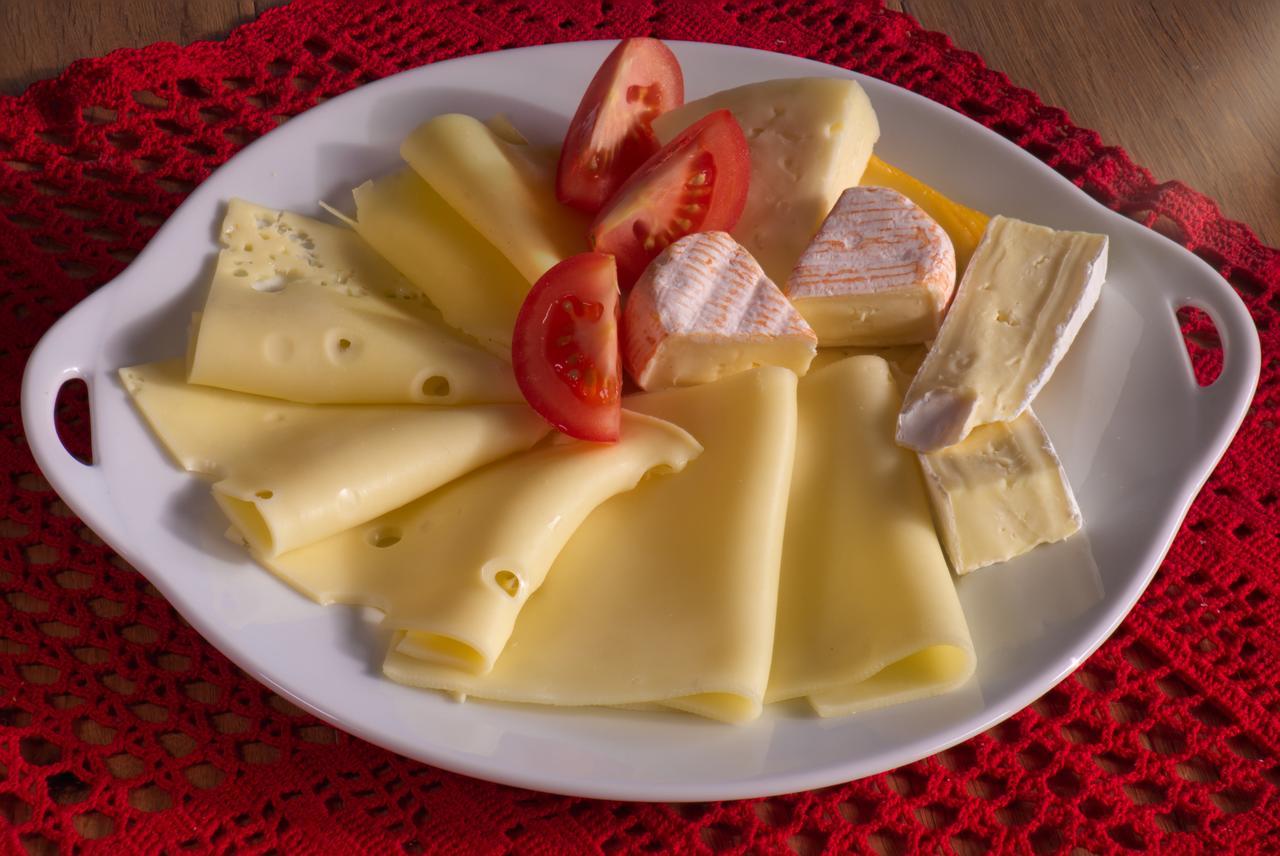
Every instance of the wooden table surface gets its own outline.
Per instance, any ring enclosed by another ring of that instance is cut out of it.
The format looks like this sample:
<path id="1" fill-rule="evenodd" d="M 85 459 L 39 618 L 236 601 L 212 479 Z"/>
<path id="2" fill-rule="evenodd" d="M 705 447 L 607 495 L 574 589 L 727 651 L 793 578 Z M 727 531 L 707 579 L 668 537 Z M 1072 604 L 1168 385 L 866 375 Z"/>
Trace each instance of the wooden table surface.
<path id="1" fill-rule="evenodd" d="M 1066 108 L 1077 123 L 1098 130 L 1109 144 L 1120 145 L 1161 180 L 1179 179 L 1218 200 L 1228 216 L 1249 223 L 1269 245 L 1280 246 L 1280 0 L 1050 0 L 1034 3 L 1023 0 L 888 0 L 889 6 L 914 14 L 926 27 L 948 33 L 959 46 L 976 51 L 1020 85 L 1036 90 L 1046 102 Z M 161 40 L 180 42 L 222 37 L 229 29 L 286 0 L 42 0 L 35 4 L 4 0 L 0 4 L 0 93 L 17 94 L 33 81 L 54 75 L 74 59 Z"/>

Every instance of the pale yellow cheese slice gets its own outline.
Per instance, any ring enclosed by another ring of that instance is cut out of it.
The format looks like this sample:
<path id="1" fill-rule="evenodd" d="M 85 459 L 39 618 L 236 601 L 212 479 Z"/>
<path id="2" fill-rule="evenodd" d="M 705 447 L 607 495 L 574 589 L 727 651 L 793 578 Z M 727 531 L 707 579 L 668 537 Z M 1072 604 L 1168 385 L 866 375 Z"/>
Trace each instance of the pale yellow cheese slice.
<path id="1" fill-rule="evenodd" d="M 567 439 L 489 466 L 364 525 L 291 553 L 263 559 L 267 567 L 307 595 L 323 603 L 338 602 L 359 603 L 383 610 L 388 627 L 411 631 L 401 649 L 424 662 L 481 674 L 488 671 L 505 647 L 518 614 L 542 584 L 555 557 L 591 510 L 610 497 L 634 487 L 648 472 L 680 470 L 701 451 L 697 442 L 678 426 L 644 415 L 624 412 L 621 439 L 615 444 L 597 444 Z M 576 617 L 562 616 L 566 625 Z"/>
<path id="2" fill-rule="evenodd" d="M 427 299 L 352 230 L 233 199 L 219 233 L 223 244 L 206 303 L 200 315 L 190 351 L 189 380 L 194 383 L 307 403 L 466 403 L 522 400 L 509 364 L 463 339 L 445 325 Z"/>
<path id="3" fill-rule="evenodd" d="M 416 659 L 396 645 L 383 664 L 387 675 L 400 682 L 489 699 L 557 705 L 624 705 L 660 702 L 725 721 L 746 721 L 759 716 L 769 672 L 779 564 L 795 441 L 795 374 L 779 367 L 762 367 L 707 384 L 627 397 L 626 407 L 679 424 L 700 441 L 705 451 L 679 474 L 652 479 L 602 505 L 582 525 L 557 558 L 540 592 L 528 602 L 501 657 L 486 676 Z"/>
<path id="4" fill-rule="evenodd" d="M 530 283 L 564 258 L 586 251 L 587 220 L 582 214 L 557 202 L 554 189 L 554 168 L 533 147 L 510 142 L 473 117 L 460 114 L 444 114 L 425 122 L 402 143 L 400 155 L 439 195 L 492 244 L 499 249 Z"/>
<path id="5" fill-rule="evenodd" d="M 958 686 L 971 676 L 976 665 L 972 642 L 947 564 L 931 521 L 929 505 L 915 456 L 895 444 L 894 432 L 901 396 L 885 359 L 859 355 L 809 373 L 799 384 L 799 428 L 783 556 L 776 637 L 767 701 L 805 696 L 821 716 L 837 716 L 937 694 Z"/>
<path id="6" fill-rule="evenodd" d="M 487 349 L 509 361 L 514 320 L 530 285 L 508 260 L 412 170 L 407 168 L 361 185 L 352 191 L 357 211 L 354 229 L 438 308 L 446 323 L 472 336 Z"/>
<path id="7" fill-rule="evenodd" d="M 491 461 L 530 447 L 548 432 L 548 425 L 526 405 L 508 404 L 449 407 L 405 406 L 326 406 L 298 404 L 185 383 L 180 360 L 122 369 L 120 375 L 137 408 L 176 462 L 189 471 L 214 477 L 213 494 L 239 534 L 258 554 L 267 556 L 317 541 L 377 517 Z"/>
<path id="8" fill-rule="evenodd" d="M 715 93 L 659 116 L 652 124 L 657 135 L 664 144 L 705 115 L 720 109 L 729 109 L 741 125 L 750 150 L 751 174 L 746 207 L 732 234 L 749 250 L 776 284 L 786 283 L 795 264 L 844 189 L 857 184 L 879 136 L 879 126 L 869 99 L 856 81 L 837 78 L 794 78 L 762 81 Z"/>

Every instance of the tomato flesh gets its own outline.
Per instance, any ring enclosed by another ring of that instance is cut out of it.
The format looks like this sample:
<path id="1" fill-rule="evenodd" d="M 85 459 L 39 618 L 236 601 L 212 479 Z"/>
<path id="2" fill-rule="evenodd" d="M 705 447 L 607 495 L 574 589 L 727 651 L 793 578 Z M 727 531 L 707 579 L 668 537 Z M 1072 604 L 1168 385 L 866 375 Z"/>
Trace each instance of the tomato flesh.
<path id="1" fill-rule="evenodd" d="M 689 234 L 702 231 L 729 231 L 736 225 L 745 206 L 750 180 L 750 157 L 744 133 L 730 112 L 724 109 L 704 116 L 656 153 L 633 174 L 598 215 L 587 236 L 592 249 L 616 256 L 620 286 L 629 290 L 651 260 L 672 243 Z"/>
<path id="2" fill-rule="evenodd" d="M 529 292 L 518 315 L 513 336 L 512 356 L 517 383 L 532 408 L 564 433 L 577 438 L 599 442 L 616 442 L 620 430 L 622 377 L 618 338 L 620 306 L 614 258 L 600 253 L 583 253 L 561 262 L 542 276 Z"/>
<path id="3" fill-rule="evenodd" d="M 556 193 L 561 202 L 594 215 L 641 164 L 660 148 L 650 124 L 658 115 L 683 104 L 683 76 L 674 54 L 659 40 L 648 38 L 625 39 L 610 53 L 588 86 L 570 125 L 562 147 L 557 172 Z"/>

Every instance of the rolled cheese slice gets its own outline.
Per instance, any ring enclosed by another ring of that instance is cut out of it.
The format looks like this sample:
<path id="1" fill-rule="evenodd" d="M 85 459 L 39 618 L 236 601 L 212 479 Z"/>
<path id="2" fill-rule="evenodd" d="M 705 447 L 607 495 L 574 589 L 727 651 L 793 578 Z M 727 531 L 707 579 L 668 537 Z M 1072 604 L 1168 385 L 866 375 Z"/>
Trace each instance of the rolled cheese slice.
<path id="1" fill-rule="evenodd" d="M 229 205 L 220 234 L 223 245 L 208 296 L 192 338 L 188 379 L 193 383 L 299 402 L 323 404 L 404 403 L 450 404 L 522 400 L 509 363 L 468 342 L 446 326 L 422 294 L 350 229 L 234 199 Z"/>
<path id="2" fill-rule="evenodd" d="M 445 322 L 473 337 L 482 347 L 510 361 L 512 331 L 517 313 L 530 285 L 508 260 L 413 171 L 407 168 L 366 183 L 352 190 L 357 212 L 353 228 L 438 308 Z"/>
<path id="3" fill-rule="evenodd" d="M 919 456 L 944 545 L 957 575 L 1019 556 L 1039 545 L 1063 540 L 1081 529 L 1082 518 L 1065 473 L 1050 440 L 1030 408 L 1011 422 L 979 426 L 958 444 Z"/>
<path id="4" fill-rule="evenodd" d="M 546 422 L 525 405 L 507 404 L 462 407 L 388 406 L 315 406 L 247 395 L 185 383 L 180 361 L 121 369 L 121 378 L 133 401 L 163 445 L 182 468 L 215 478 L 212 493 L 237 532 L 257 555 L 268 557 L 321 540 L 384 514 L 480 466 L 533 445 L 549 431 Z"/>
<path id="5" fill-rule="evenodd" d="M 947 564 L 931 521 L 929 506 L 915 456 L 895 444 L 893 434 L 900 395 L 887 362 L 876 356 L 856 356 L 812 372 L 799 385 L 799 428 L 783 554 L 776 635 L 767 701 L 805 697 L 821 716 L 838 716 L 937 694 L 963 684 L 976 667 L 973 645 Z"/>
<path id="6" fill-rule="evenodd" d="M 1061 231 L 997 215 L 990 222 L 965 272 L 939 334 L 905 396 L 897 430 L 898 443 L 925 453 L 958 443 L 978 425 L 1011 421 L 1024 411 L 1050 377 L 1095 305 L 1106 273 L 1108 238 L 1102 234 Z"/>
<path id="7" fill-rule="evenodd" d="M 486 676 L 421 660 L 402 643 L 391 647 L 383 668 L 396 681 L 487 699 L 557 705 L 619 705 L 662 703 L 725 721 L 746 721 L 759 716 L 771 659 L 778 572 L 795 440 L 795 374 L 782 368 L 763 367 L 704 385 L 627 397 L 626 407 L 676 423 L 698 438 L 705 451 L 679 474 L 650 479 L 603 504 L 590 515 L 558 556 L 541 590 L 526 606 L 501 657 Z"/>
<path id="8" fill-rule="evenodd" d="M 401 144 L 400 155 L 438 194 L 495 247 L 531 284 L 557 262 L 586 250 L 587 219 L 583 215 L 559 203 L 554 194 L 554 166 L 546 162 L 540 151 L 528 145 L 512 143 L 475 118 L 461 114 L 442 114 L 421 125 Z"/>
<path id="9" fill-rule="evenodd" d="M 521 610 L 542 585 L 555 557 L 589 513 L 611 496 L 631 489 L 649 473 L 678 471 L 701 452 L 698 443 L 682 429 L 660 419 L 625 411 L 619 442 L 603 445 L 568 439 L 505 460 L 467 476 L 363 526 L 281 556 L 263 557 L 267 568 L 319 602 L 359 603 L 383 610 L 387 627 L 408 632 L 400 650 L 423 662 L 476 674 L 487 673 L 504 649 Z M 564 624 L 571 624 L 578 616 L 565 615 Z"/>
<path id="10" fill-rule="evenodd" d="M 687 236 L 666 248 L 649 266 L 629 294 L 624 313 L 621 348 L 628 371 L 642 389 L 650 390 L 711 382 L 719 377 L 763 365 L 778 365 L 803 375 L 814 356 L 817 342 L 814 332 L 750 254 L 726 232 L 704 232 Z"/>
<path id="11" fill-rule="evenodd" d="M 844 191 L 785 283 L 787 295 L 818 336 L 821 346 L 893 346 L 927 342 L 935 337 L 955 288 L 955 255 L 948 234 L 916 204 L 896 190 L 878 187 L 853 187 Z"/>
<path id="12" fill-rule="evenodd" d="M 880 131 L 870 100 L 854 80 L 824 77 L 769 80 L 722 91 L 685 104 L 656 118 L 652 127 L 664 145 L 698 119 L 718 109 L 729 109 L 741 125 L 748 142 L 752 167 L 746 207 L 732 234 L 748 249 L 775 283 L 785 283 L 799 257 L 843 190 L 858 183 Z"/>

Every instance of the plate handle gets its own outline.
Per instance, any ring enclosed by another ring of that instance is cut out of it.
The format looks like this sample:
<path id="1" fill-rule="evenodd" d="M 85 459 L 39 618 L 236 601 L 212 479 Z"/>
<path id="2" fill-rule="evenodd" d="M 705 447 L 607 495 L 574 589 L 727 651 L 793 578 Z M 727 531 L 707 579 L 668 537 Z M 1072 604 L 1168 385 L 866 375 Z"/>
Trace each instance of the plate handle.
<path id="1" fill-rule="evenodd" d="M 24 371 L 21 394 L 21 407 L 24 433 L 37 465 L 54 489 L 83 520 L 85 509 L 109 510 L 109 491 L 99 466 L 83 463 L 67 451 L 58 435 L 55 419 L 55 406 L 59 390 L 68 381 L 80 379 L 88 386 L 91 434 L 97 435 L 98 422 L 92 415 L 97 356 L 103 332 L 104 314 L 107 306 L 102 289 L 75 307 L 46 332 L 31 355 Z M 101 445 L 94 436 L 92 443 L 95 460 L 99 459 Z M 100 528 L 97 521 L 87 521 L 96 529 Z"/>
<path id="2" fill-rule="evenodd" d="M 1255 323 L 1244 302 L 1225 281 L 1206 282 L 1206 278 L 1187 278 L 1181 293 L 1171 301 L 1171 309 L 1175 312 L 1184 307 L 1194 307 L 1208 314 L 1218 332 L 1223 354 L 1221 373 L 1210 384 L 1200 389 L 1210 406 L 1225 412 L 1232 409 L 1232 402 L 1246 389 L 1250 400 L 1255 392 L 1261 364 L 1260 338 Z"/>

